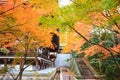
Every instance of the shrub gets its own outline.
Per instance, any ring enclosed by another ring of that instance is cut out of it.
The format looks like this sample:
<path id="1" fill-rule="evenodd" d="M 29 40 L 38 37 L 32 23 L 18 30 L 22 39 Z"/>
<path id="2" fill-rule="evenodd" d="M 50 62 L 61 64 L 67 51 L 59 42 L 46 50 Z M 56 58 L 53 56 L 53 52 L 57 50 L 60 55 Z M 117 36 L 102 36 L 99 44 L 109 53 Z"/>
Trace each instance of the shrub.
<path id="1" fill-rule="evenodd" d="M 8 54 L 9 52 L 9 50 L 5 48 L 0 48 L 0 52 L 4 54 Z"/>

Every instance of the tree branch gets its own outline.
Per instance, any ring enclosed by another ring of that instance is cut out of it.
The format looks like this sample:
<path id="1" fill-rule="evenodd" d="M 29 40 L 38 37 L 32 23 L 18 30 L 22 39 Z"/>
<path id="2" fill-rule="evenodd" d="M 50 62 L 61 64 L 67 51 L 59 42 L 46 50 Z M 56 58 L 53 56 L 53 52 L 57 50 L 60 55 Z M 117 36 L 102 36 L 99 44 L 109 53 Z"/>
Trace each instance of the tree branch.
<path id="1" fill-rule="evenodd" d="M 114 21 L 114 23 L 119 30 L 120 30 L 120 27 L 116 21 Z"/>
<path id="2" fill-rule="evenodd" d="M 108 17 L 102 12 L 101 11 L 102 16 L 103 16 L 107 19 L 109 19 L 109 17 Z"/>
<path id="3" fill-rule="evenodd" d="M 81 5 L 72 0 L 71 0 L 73 3 L 79 6 L 81 6 Z"/>
<path id="4" fill-rule="evenodd" d="M 79 32 L 74 28 L 71 25 L 68 25 L 69 27 L 72 28 L 72 30 L 74 30 L 78 35 L 80 35 L 86 42 L 89 42 L 90 44 L 97 45 L 100 47 L 104 48 L 105 50 L 107 50 L 110 54 L 112 57 L 116 65 L 116 66 L 118 68 L 118 70 L 120 70 L 120 66 L 114 55 L 113 54 L 114 51 L 116 53 L 117 52 L 102 45 L 99 44 L 93 43 L 83 36 L 80 32 Z M 118 51 L 117 53 L 119 53 Z M 112 51 L 111 51 L 112 50 Z M 113 52 L 112 51 L 113 51 Z"/>
<path id="5" fill-rule="evenodd" d="M 68 24 L 69 27 L 73 30 L 85 40 L 85 41 L 90 43 L 90 41 L 80 33 L 74 28 L 70 25 Z"/>
<path id="6" fill-rule="evenodd" d="M 0 15 L 2 15 L 18 7 L 24 4 L 25 3 L 22 3 L 18 5 L 9 9 L 5 11 L 0 13 Z"/>

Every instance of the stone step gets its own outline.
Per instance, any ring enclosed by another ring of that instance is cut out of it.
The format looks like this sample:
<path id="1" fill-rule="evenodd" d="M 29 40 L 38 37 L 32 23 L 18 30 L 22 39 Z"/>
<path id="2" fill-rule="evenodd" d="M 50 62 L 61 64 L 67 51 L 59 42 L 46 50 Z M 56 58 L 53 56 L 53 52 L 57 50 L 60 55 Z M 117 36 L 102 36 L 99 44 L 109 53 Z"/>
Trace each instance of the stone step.
<path id="1" fill-rule="evenodd" d="M 78 62 L 82 70 L 82 79 L 85 80 L 92 80 L 93 79 L 94 80 L 96 78 L 92 72 L 84 61 L 85 60 L 79 59 L 78 61 L 80 62 Z"/>

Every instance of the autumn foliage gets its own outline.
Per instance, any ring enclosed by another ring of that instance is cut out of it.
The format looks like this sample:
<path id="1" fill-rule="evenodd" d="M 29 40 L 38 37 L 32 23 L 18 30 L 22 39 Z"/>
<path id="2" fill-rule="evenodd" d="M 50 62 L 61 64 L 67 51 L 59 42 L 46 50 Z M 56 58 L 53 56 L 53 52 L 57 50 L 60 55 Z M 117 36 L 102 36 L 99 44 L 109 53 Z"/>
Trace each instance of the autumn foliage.
<path id="1" fill-rule="evenodd" d="M 40 27 L 39 23 L 38 22 L 38 17 L 43 15 L 48 14 L 52 11 L 54 10 L 54 7 L 53 4 L 50 8 L 46 7 L 49 5 L 50 7 L 51 2 L 50 4 L 44 3 L 46 2 L 42 0 L 37 2 L 38 1 L 34 1 L 34 0 L 30 2 L 25 2 L 22 0 L 17 1 L 15 0 L 16 1 L 10 0 L 7 1 L 2 4 L 0 4 L 0 9 L 1 15 L 0 19 L 1 21 L 5 21 L 5 17 L 8 16 L 7 18 L 7 19 L 9 22 L 9 24 L 6 20 L 7 26 L 3 26 L 6 24 L 1 23 L 0 28 L 1 33 L 4 31 L 4 32 L 6 32 L 6 34 L 1 34 L 0 33 L 1 37 L 1 41 L 0 42 L 3 48 L 4 47 L 11 46 L 15 44 L 15 40 L 16 40 L 20 39 L 18 40 L 22 41 L 25 35 L 29 36 L 30 39 L 31 37 L 31 44 L 36 43 L 36 41 L 39 46 L 41 46 L 52 47 L 53 49 L 53 46 L 51 42 L 51 39 L 52 35 L 50 35 L 50 32 L 54 32 L 56 33 L 55 29 L 51 28 L 46 28 Z M 13 18 L 15 20 L 14 22 L 10 21 L 10 19 L 9 18 Z M 14 28 L 15 31 L 11 30 Z M 11 28 L 9 29 L 7 31 L 7 28 Z M 43 5 L 38 5 L 38 4 L 42 4 Z M 5 27 L 6 30 L 5 31 L 4 30 Z M 12 16 L 10 17 L 9 16 L 9 15 Z M 3 13 L 5 14 L 2 14 Z"/>

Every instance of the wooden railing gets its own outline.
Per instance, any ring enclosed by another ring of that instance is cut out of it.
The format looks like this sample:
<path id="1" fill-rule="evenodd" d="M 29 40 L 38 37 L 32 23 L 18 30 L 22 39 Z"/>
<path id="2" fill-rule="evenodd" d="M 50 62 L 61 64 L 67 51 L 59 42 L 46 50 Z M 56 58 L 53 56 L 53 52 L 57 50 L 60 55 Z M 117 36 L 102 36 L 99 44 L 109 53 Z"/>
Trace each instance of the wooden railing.
<path id="1" fill-rule="evenodd" d="M 47 65 L 52 66 L 54 66 L 54 62 L 52 62 L 52 61 L 41 57 L 37 57 L 37 58 L 40 63 L 39 65 L 42 66 L 42 70 L 43 69 L 47 68 Z M 25 58 L 23 57 L 10 56 L 0 56 L 0 59 L 8 59 L 21 58 Z M 35 57 L 25 57 L 28 59 L 35 59 Z"/>
<path id="2" fill-rule="evenodd" d="M 81 72 L 82 74 L 81 70 L 82 71 L 79 65 L 78 66 L 78 61 L 77 63 L 76 59 L 73 59 L 71 62 L 71 69 L 70 69 L 74 74 L 77 79 L 80 79 L 81 77 Z"/>

